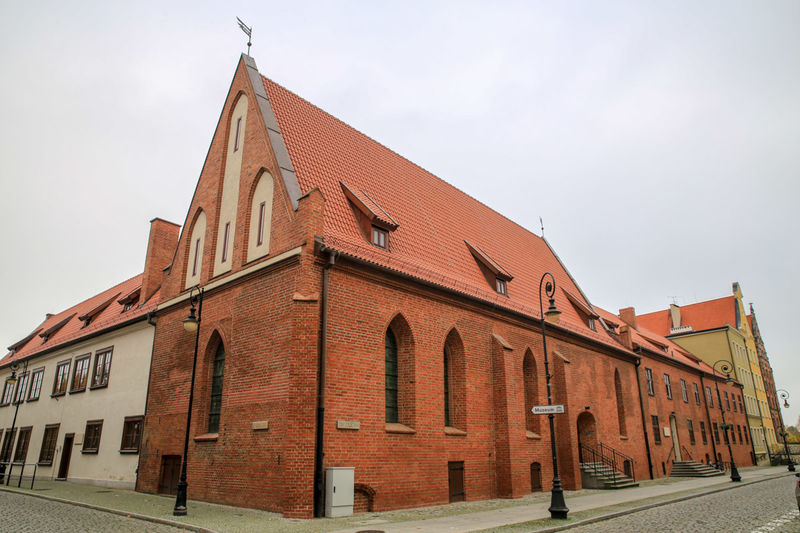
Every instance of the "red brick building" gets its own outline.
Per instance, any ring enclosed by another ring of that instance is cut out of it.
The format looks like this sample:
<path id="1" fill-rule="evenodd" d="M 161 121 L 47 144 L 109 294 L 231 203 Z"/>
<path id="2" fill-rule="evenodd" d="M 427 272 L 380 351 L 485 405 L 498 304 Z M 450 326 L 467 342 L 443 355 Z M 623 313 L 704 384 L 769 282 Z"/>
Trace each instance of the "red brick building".
<path id="1" fill-rule="evenodd" d="M 286 517 L 310 517 L 321 512 L 324 468 L 354 467 L 356 509 L 378 510 L 519 495 L 548 488 L 552 477 L 547 419 L 530 414 L 530 407 L 547 403 L 538 291 L 544 274 L 550 271 L 556 282 L 555 303 L 562 312 L 560 323 L 547 327 L 553 403 L 566 406 L 556 419 L 559 467 L 565 489 L 581 488 L 580 447 L 605 444 L 625 455 L 638 478 L 649 477 L 648 463 L 657 463 L 652 475 L 665 476 L 663 447 L 646 448 L 639 386 L 642 358 L 651 357 L 654 371 L 675 367 L 674 375 L 714 381 L 688 359 L 660 361 L 649 341 L 629 342 L 632 335 L 608 324 L 578 287 L 547 242 L 258 73 L 252 58 L 241 56 L 173 258 L 161 287 L 137 489 L 169 492 L 175 481 L 183 445 L 195 337 L 181 325 L 189 313 L 189 290 L 197 284 L 204 290 L 189 456 L 189 498 L 282 511 Z M 672 400 L 678 418 L 702 419 L 702 408 Z M 667 425 L 669 404 L 650 401 L 645 415 L 657 411 Z M 691 453 L 699 461 L 705 448 Z"/>

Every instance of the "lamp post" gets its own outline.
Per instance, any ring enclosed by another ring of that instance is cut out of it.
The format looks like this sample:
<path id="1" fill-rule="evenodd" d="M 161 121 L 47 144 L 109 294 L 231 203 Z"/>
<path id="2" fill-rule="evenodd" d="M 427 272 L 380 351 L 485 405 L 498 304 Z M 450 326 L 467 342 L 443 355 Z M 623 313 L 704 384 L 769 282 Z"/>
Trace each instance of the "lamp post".
<path id="1" fill-rule="evenodd" d="M 729 437 L 727 431 L 732 428 L 732 425 L 727 424 L 725 420 L 724 410 L 718 386 L 718 381 L 715 376 L 715 386 L 722 419 L 722 425 L 726 442 L 729 452 L 731 467 L 731 472 L 730 477 L 732 482 L 737 482 L 741 481 L 741 477 L 738 472 L 733 455 Z M 732 381 L 730 375 L 732 368 L 731 364 L 725 360 L 718 360 L 713 364 L 712 368 L 715 374 L 719 371 L 716 368 L 719 363 L 721 372 L 726 374 L 726 383 L 730 384 Z"/>
<path id="2" fill-rule="evenodd" d="M 783 439 L 788 462 L 788 471 L 795 472 L 795 467 L 790 454 L 786 438 L 787 437 L 787 433 L 783 425 L 782 418 L 781 421 L 781 435 Z M 784 401 L 783 407 L 788 409 L 790 405 L 788 402 L 789 394 L 786 390 L 782 389 L 776 389 L 780 397 Z"/>
<path id="3" fill-rule="evenodd" d="M 204 289 L 196 286 L 191 288 L 189 298 L 191 307 L 189 316 L 183 320 L 183 325 L 185 330 L 190 333 L 195 332 L 195 341 L 187 417 L 184 446 L 180 478 L 177 488 L 176 500 L 173 512 L 173 516 L 185 516 L 187 513 L 187 459 L 192 410 L 197 358 L 199 339 L 199 327 L 202 313 L 203 293 Z M 196 308 L 197 304 L 197 314 L 195 314 Z"/>
<path id="4" fill-rule="evenodd" d="M 0 460 L 0 484 L 5 479 L 7 487 L 10 480 L 10 471 L 6 477 L 6 463 L 10 463 L 11 455 L 13 451 L 14 445 L 13 441 L 14 437 L 15 425 L 21 400 L 18 402 L 16 398 L 20 392 L 15 390 L 12 394 L 11 401 L 16 405 L 11 427 L 9 431 L 9 439 L 8 458 L 4 453 Z M 16 372 L 19 367 L 19 361 L 14 361 L 10 367 L 12 371 L 10 376 L 6 381 L 7 384 L 13 386 L 18 383 Z M 27 372 L 28 361 L 24 360 L 23 375 Z"/>
<path id="5" fill-rule="evenodd" d="M 555 284 L 554 276 L 547 271 L 541 278 L 539 288 L 540 312 L 544 358 L 548 406 L 552 406 L 552 400 L 548 354 L 546 343 L 546 321 L 557 323 L 561 313 L 556 307 L 554 302 Z M 556 441 L 554 426 L 554 413 L 548 413 L 553 469 L 553 482 L 551 494 L 551 503 L 549 509 L 552 519 L 566 519 L 569 510 L 566 505 L 558 472 Z M 547 277 L 551 279 L 544 285 L 546 294 L 549 299 L 549 306 L 547 312 L 543 312 L 542 297 L 542 287 Z"/>

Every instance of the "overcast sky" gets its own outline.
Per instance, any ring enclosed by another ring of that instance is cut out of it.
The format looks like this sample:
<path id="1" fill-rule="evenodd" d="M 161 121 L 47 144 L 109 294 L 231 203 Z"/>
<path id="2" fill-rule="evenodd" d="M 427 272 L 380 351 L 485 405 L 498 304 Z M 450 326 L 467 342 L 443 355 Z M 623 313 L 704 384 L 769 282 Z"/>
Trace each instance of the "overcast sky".
<path id="1" fill-rule="evenodd" d="M 7 346 L 31 332 L 49 312 L 58 312 L 142 271 L 150 218 L 159 217 L 182 224 L 245 39 L 234 21 L 237 15 L 254 27 L 252 55 L 264 74 L 538 234 L 541 215 L 547 237 L 591 301 L 611 311 L 634 305 L 639 314 L 729 295 L 732 281 L 740 281 L 746 303 L 753 302 L 779 387 L 790 390 L 792 407 L 783 413 L 788 424 L 800 416 L 800 360 L 795 336 L 800 266 L 800 184 L 800 1 L 722 2 L 365 2 L 225 2 L 216 7 L 202 2 L 0 2 L 0 204 L 4 224 L 0 233 L 0 346 Z"/>

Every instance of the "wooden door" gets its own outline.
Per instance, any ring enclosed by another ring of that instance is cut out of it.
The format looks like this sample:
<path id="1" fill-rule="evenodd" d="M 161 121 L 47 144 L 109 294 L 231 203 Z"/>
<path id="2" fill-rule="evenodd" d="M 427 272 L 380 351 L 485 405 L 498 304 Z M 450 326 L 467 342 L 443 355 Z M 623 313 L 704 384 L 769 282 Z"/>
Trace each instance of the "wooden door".
<path id="1" fill-rule="evenodd" d="M 448 462 L 449 478 L 449 501 L 454 502 L 465 501 L 464 478 L 464 462 Z"/>
<path id="2" fill-rule="evenodd" d="M 531 492 L 537 492 L 542 491 L 541 470 L 541 466 L 539 462 L 535 462 L 530 464 L 531 486 Z"/>
<path id="3" fill-rule="evenodd" d="M 177 486 L 180 478 L 181 456 L 177 455 L 166 455 L 162 457 L 161 472 L 158 489 L 159 493 L 175 495 L 177 492 Z"/>
<path id="4" fill-rule="evenodd" d="M 65 434 L 60 464 L 57 479 L 66 480 L 68 475 L 68 471 L 70 462 L 74 439 L 74 433 Z"/>

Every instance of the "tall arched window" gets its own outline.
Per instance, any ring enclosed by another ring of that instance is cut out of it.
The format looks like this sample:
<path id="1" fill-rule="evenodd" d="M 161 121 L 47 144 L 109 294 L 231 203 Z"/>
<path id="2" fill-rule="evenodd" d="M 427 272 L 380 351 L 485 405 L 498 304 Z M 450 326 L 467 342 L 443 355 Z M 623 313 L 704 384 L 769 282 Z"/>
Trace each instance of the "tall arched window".
<path id="1" fill-rule="evenodd" d="M 620 435 L 624 436 L 627 435 L 625 413 L 624 401 L 619 371 L 615 368 L 614 379 L 615 393 L 616 397 L 619 428 Z"/>
<path id="2" fill-rule="evenodd" d="M 523 364 L 524 391 L 525 397 L 526 421 L 526 431 L 534 433 L 540 433 L 540 416 L 534 415 L 532 411 L 533 406 L 538 405 L 538 387 L 536 365 L 535 360 L 531 351 L 527 350 L 524 357 Z"/>
<path id="3" fill-rule="evenodd" d="M 466 431 L 466 404 L 465 361 L 463 344 L 460 337 L 454 328 L 447 336 L 443 350 L 444 376 L 444 410 L 445 426 L 454 427 Z"/>
<path id="4" fill-rule="evenodd" d="M 220 415 L 222 399 L 224 370 L 225 354 L 223 343 L 219 342 L 215 355 L 213 363 L 212 385 L 211 389 L 208 428 L 208 433 L 218 433 L 219 429 Z"/>
<path id="5" fill-rule="evenodd" d="M 397 341 L 395 336 L 391 329 L 387 329 L 385 337 L 385 409 L 386 423 L 398 423 L 398 358 Z"/>
<path id="6" fill-rule="evenodd" d="M 253 190 L 250 212 L 250 222 L 247 253 L 247 262 L 252 261 L 269 253 L 271 228 L 273 196 L 273 178 L 268 172 L 264 171 L 258 180 Z"/>

